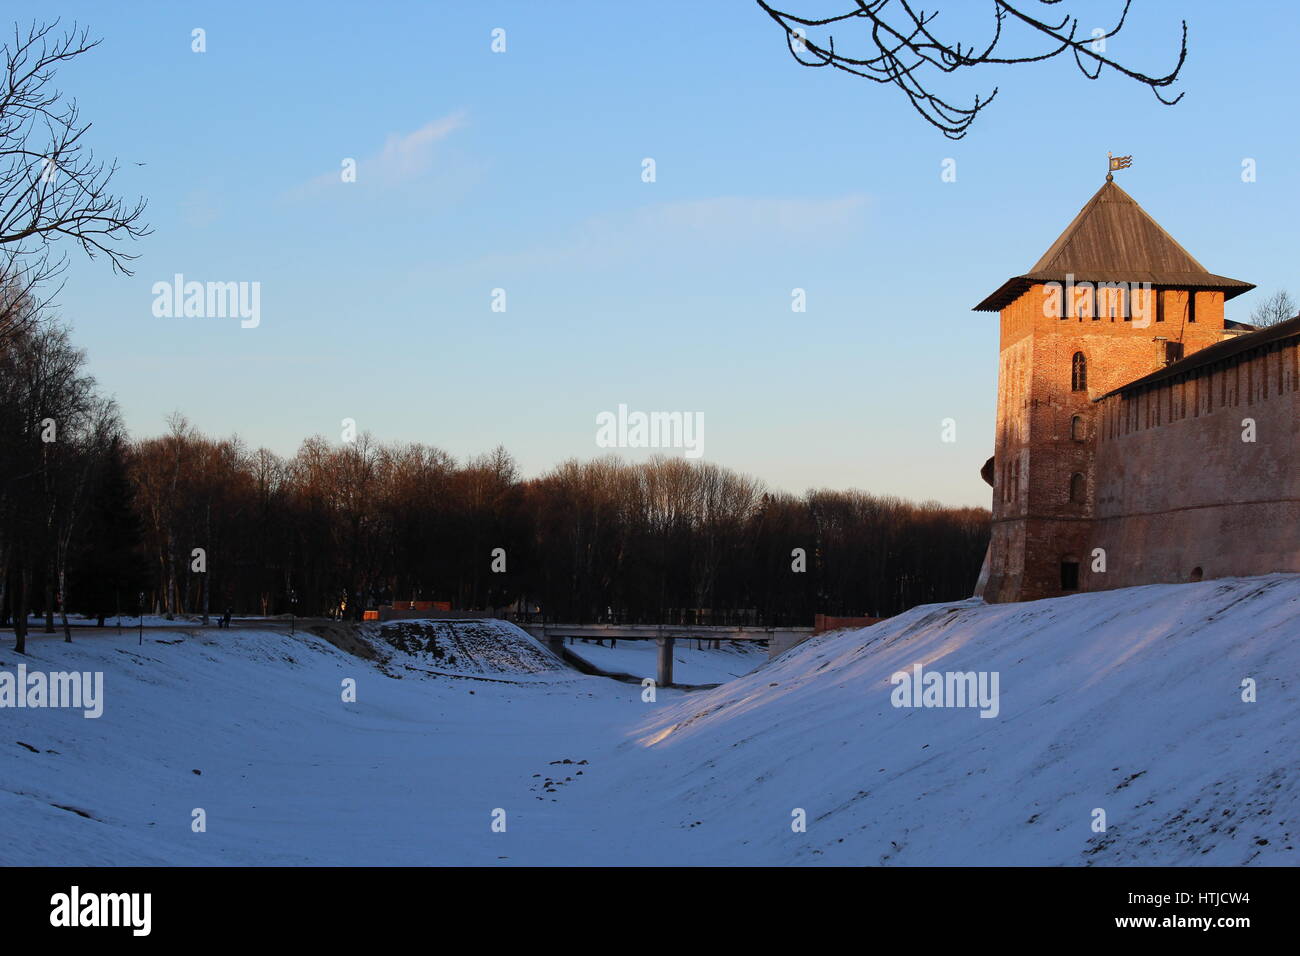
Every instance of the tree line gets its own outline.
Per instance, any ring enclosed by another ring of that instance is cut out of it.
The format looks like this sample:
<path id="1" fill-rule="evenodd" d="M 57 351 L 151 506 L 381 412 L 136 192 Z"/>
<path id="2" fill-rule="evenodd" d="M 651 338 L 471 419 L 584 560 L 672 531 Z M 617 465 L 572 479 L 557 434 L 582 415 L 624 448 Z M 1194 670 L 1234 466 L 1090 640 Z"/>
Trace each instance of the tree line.
<path id="1" fill-rule="evenodd" d="M 40 319 L 0 343 L 0 619 L 21 628 L 32 613 L 52 632 L 72 612 L 103 619 L 120 613 L 199 614 L 235 613 L 359 616 L 380 603 L 438 600 L 456 607 L 571 621 L 808 624 L 816 614 L 887 616 L 918 603 L 961 598 L 972 592 L 990 531 L 988 511 L 909 502 L 855 491 L 814 490 L 800 496 L 767 489 L 759 480 L 710 463 L 667 457 L 631 464 L 613 457 L 565 462 L 538 478 L 524 479 L 504 448 L 462 461 L 426 444 L 380 444 L 365 432 L 344 443 L 309 437 L 290 458 L 200 433 L 175 414 L 163 435 L 133 440 L 126 434 L 114 403 L 100 396 L 65 328 Z"/>
<path id="2" fill-rule="evenodd" d="M 97 158 L 90 145 L 90 123 L 81 117 L 75 98 L 65 97 L 54 84 L 58 68 L 92 51 L 100 43 L 84 29 L 59 30 L 58 21 L 17 25 L 0 39 L 0 613 L 15 622 L 18 652 L 24 650 L 28 610 L 41 609 L 51 630 L 55 608 L 65 609 L 70 587 L 85 607 L 106 605 L 102 592 L 136 584 L 132 564 L 117 564 L 140 543 L 130 510 L 133 492 L 125 470 L 127 448 L 116 406 L 96 393 L 94 380 L 84 373 L 84 355 L 72 344 L 66 330 L 48 319 L 47 309 L 64 268 L 69 244 L 91 258 L 105 258 L 115 272 L 130 275 L 131 243 L 149 234 L 144 200 L 126 201 L 111 189 L 118 164 Z"/>

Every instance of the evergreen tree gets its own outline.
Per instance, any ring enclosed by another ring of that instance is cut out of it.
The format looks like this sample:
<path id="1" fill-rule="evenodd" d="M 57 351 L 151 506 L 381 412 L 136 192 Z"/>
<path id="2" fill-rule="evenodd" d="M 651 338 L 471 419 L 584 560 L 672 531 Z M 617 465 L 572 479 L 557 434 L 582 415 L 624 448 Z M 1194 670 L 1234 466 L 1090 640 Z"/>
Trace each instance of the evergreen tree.
<path id="1" fill-rule="evenodd" d="M 133 491 L 119 437 L 114 437 L 108 448 L 91 492 L 85 534 L 81 536 L 85 545 L 72 569 L 75 585 L 70 592 L 81 613 L 96 617 L 101 628 L 107 615 L 136 605 L 138 592 L 147 587 L 148 571 L 144 558 L 141 523 L 133 498 Z"/>

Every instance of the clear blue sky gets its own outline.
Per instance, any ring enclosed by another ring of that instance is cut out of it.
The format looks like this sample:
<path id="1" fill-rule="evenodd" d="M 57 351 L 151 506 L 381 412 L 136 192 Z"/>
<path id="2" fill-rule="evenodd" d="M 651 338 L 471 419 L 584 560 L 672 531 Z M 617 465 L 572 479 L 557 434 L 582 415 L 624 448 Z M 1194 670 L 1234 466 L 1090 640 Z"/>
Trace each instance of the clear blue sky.
<path id="1" fill-rule="evenodd" d="M 91 371 L 119 401 L 133 435 L 157 433 L 174 409 L 205 431 L 291 454 L 305 435 L 337 437 L 345 416 L 383 440 L 420 440 L 464 457 L 504 443 L 531 476 L 570 456 L 595 457 L 595 415 L 618 406 L 704 413 L 704 459 L 755 474 L 777 488 L 850 487 L 965 505 L 989 501 L 977 470 L 992 449 L 998 319 L 969 309 L 1005 279 L 1030 267 L 1103 180 L 1107 150 L 1136 157 L 1119 182 L 1211 271 L 1300 292 L 1291 235 L 1300 199 L 1293 74 L 1298 15 L 1286 4 L 1136 1 L 1131 23 L 1107 51 L 1153 73 L 1165 72 L 1176 54 L 1179 16 L 1189 19 L 1190 49 L 1179 106 L 1162 107 L 1148 89 L 1110 75 L 1091 83 L 1066 59 L 946 83 L 957 102 L 1000 85 L 999 96 L 961 143 L 943 139 L 893 89 L 792 63 L 776 26 L 751 2 L 565 3 L 10 3 L 13 20 L 60 15 L 90 26 L 105 43 L 58 78 L 93 123 L 91 145 L 123 163 L 118 190 L 147 196 L 156 233 L 138 245 L 137 275 L 125 279 L 75 253 L 58 309 L 90 354 Z M 180 272 L 189 279 L 262 283 L 261 326 L 242 330 L 237 320 L 154 318 L 150 286 Z M 980 37 L 969 11 L 986 5 L 963 2 L 954 25 Z M 785 0 L 789 9 L 828 12 L 849 4 Z M 1229 317 L 1245 318 L 1259 291 L 1229 303 Z M 358 182 L 338 181 L 343 158 L 358 160 Z M 508 312 L 490 311 L 491 289 L 507 289 Z M 940 421 L 957 419 L 957 443 L 940 442 Z M 1242 157 L 1258 161 L 1258 182 L 1241 182 Z M 790 311 L 792 288 L 807 289 L 807 313 Z M 191 53 L 192 28 L 206 30 L 207 53 Z M 641 182 L 642 158 L 656 160 L 657 182 Z M 495 27 L 506 29 L 507 52 L 490 52 Z M 944 159 L 957 160 L 957 182 L 940 180 Z M 1080 12 L 1121 5 L 1073 3 Z"/>

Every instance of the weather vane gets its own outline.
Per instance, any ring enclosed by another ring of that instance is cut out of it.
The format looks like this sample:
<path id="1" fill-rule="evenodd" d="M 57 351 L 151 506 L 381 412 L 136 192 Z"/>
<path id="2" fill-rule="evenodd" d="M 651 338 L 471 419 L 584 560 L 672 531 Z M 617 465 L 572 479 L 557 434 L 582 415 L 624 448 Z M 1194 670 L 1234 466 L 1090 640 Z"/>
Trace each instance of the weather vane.
<path id="1" fill-rule="evenodd" d="M 1109 164 L 1109 170 L 1106 179 L 1109 182 L 1113 181 L 1113 171 L 1120 169 L 1128 168 L 1132 163 L 1132 156 L 1116 156 L 1108 152 Z"/>

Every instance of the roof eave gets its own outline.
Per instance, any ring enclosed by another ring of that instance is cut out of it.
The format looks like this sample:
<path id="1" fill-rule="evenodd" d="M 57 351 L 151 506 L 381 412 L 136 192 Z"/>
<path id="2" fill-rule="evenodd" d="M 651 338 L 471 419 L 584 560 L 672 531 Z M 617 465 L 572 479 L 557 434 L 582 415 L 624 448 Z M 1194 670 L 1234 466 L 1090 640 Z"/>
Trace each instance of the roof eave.
<path id="1" fill-rule="evenodd" d="M 1136 281 L 1134 276 L 1124 280 L 1110 276 L 1083 274 L 1059 275 L 1053 274 L 1031 273 L 1009 279 L 995 291 L 974 307 L 971 311 L 996 312 L 1012 302 L 1035 284 L 1044 284 L 1052 282 L 1103 282 Z M 1226 301 L 1255 288 L 1254 284 L 1231 278 L 1207 273 L 1203 276 L 1160 277 L 1156 276 L 1136 280 L 1149 282 L 1153 287 L 1180 288 L 1194 288 L 1199 290 L 1223 292 Z"/>
<path id="2" fill-rule="evenodd" d="M 1033 284 L 1026 276 L 1012 277 L 972 309 L 972 311 L 997 312 L 1017 298 Z"/>

